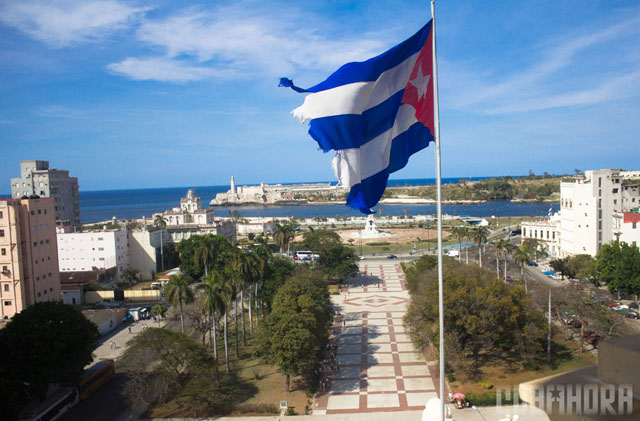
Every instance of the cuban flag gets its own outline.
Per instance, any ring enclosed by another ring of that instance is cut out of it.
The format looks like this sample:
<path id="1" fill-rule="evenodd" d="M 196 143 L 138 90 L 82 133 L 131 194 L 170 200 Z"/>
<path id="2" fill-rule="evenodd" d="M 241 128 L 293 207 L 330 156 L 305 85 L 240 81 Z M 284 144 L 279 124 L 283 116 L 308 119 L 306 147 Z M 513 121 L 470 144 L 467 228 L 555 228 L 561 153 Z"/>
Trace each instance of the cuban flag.
<path id="1" fill-rule="evenodd" d="M 335 150 L 332 166 L 341 185 L 350 188 L 346 204 L 366 214 L 374 213 L 371 208 L 377 204 L 384 192 L 390 174 L 405 167 L 411 155 L 427 147 L 434 138 L 434 103 L 432 69 L 432 20 L 410 38 L 380 55 L 363 62 L 346 63 L 324 81 L 308 89 L 297 88 L 290 79 L 280 79 L 280 86 L 290 87 L 298 92 L 308 93 L 303 104 L 291 113 L 303 123 L 310 121 L 309 133 L 324 152 Z"/>

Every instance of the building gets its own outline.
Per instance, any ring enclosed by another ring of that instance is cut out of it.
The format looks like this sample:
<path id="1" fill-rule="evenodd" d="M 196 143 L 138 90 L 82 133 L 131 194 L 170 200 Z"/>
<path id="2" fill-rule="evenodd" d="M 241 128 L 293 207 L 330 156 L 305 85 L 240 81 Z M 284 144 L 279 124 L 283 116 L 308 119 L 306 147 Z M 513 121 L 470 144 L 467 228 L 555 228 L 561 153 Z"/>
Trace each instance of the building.
<path id="1" fill-rule="evenodd" d="M 560 246 L 560 231 L 561 217 L 557 212 L 555 215 L 545 219 L 530 221 L 523 221 L 521 224 L 521 238 L 523 242 L 527 239 L 534 239 L 538 241 L 539 247 L 543 247 L 550 257 L 555 258 L 559 257 L 561 253 Z"/>
<path id="2" fill-rule="evenodd" d="M 2 319 L 10 318 L 36 302 L 47 301 L 60 301 L 61 291 L 56 242 L 54 198 L 33 198 L 31 199 L 0 199 L 0 306 Z"/>
<path id="3" fill-rule="evenodd" d="M 129 230 L 130 236 L 130 262 L 131 266 L 139 271 L 140 280 L 151 280 L 154 274 L 160 272 L 164 269 L 162 262 L 162 253 L 161 248 L 165 247 L 166 254 L 166 246 L 171 243 L 171 239 L 166 229 L 145 224 L 140 224 L 139 226 L 133 227 Z"/>
<path id="4" fill-rule="evenodd" d="M 122 275 L 125 269 L 130 266 L 129 234 L 126 228 L 97 230 L 85 232 L 63 232 L 66 231 L 59 226 L 57 236 L 59 267 L 61 272 L 89 272 L 116 268 L 115 277 L 117 281 L 123 281 Z"/>
<path id="5" fill-rule="evenodd" d="M 263 182 L 259 185 L 251 186 L 243 186 L 237 187 L 234 176 L 231 176 L 230 189 L 224 193 L 218 193 L 215 198 L 210 201 L 210 206 L 224 205 L 265 204 L 303 204 L 310 200 L 315 200 L 316 196 L 320 198 L 324 197 L 329 200 L 342 199 L 347 190 L 343 187 L 328 183 L 298 184 L 284 185 L 280 184 L 272 185 L 268 185 Z"/>
<path id="6" fill-rule="evenodd" d="M 602 245 L 615 239 L 613 234 L 614 212 L 623 212 L 628 211 L 638 206 L 640 196 L 635 172 L 612 169 L 602 169 L 604 170 L 585 171 L 584 175 L 575 176 L 572 180 L 561 183 L 561 203 L 560 244 L 562 257 L 580 254 L 588 254 L 595 256 Z"/>
<path id="7" fill-rule="evenodd" d="M 630 212 L 615 212 L 613 216 L 613 234 L 615 238 L 621 242 L 640 247 L 640 208 L 636 208 Z"/>
<path id="8" fill-rule="evenodd" d="M 236 223 L 230 218 L 216 218 L 212 208 L 202 208 L 202 203 L 201 198 L 195 196 L 194 190 L 189 189 L 186 196 L 181 199 L 180 207 L 176 207 L 162 214 L 155 214 L 153 219 L 158 215 L 162 215 L 166 224 L 165 228 L 169 237 L 170 243 L 177 243 L 194 235 L 203 235 L 207 234 L 220 235 L 226 238 L 230 243 L 236 243 Z M 160 247 L 160 236 L 158 235 L 158 242 L 152 242 L 153 247 Z"/>
<path id="9" fill-rule="evenodd" d="M 48 161 L 29 160 L 20 162 L 21 173 L 20 178 L 11 178 L 11 192 L 12 198 L 22 198 L 36 195 L 40 197 L 54 197 L 55 222 L 59 224 L 69 224 L 76 228 L 81 225 L 78 183 L 77 177 L 70 177 L 68 171 L 62 170 L 50 169 Z"/>

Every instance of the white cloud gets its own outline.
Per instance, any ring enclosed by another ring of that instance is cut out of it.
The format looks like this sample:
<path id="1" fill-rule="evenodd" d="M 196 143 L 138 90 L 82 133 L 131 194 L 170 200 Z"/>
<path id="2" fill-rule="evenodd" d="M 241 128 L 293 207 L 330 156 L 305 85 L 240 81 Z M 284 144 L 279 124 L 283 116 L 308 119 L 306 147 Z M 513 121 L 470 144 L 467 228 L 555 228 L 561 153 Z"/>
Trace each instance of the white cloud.
<path id="1" fill-rule="evenodd" d="M 10 0 L 0 3 L 0 21 L 6 25 L 16 28 L 34 38 L 56 48 L 63 47 L 83 42 L 101 39 L 115 31 L 125 28 L 142 13 L 148 9 L 132 7 L 118 0 L 97 0 L 93 1 L 71 0 L 44 1 L 30 0 L 15 1 Z"/>
<path id="2" fill-rule="evenodd" d="M 610 66 L 604 74 L 592 69 L 581 68 L 581 60 L 590 55 L 597 55 L 602 63 L 612 61 L 607 52 L 611 42 L 624 43 L 626 38 L 632 38 L 628 45 L 634 46 L 634 39 L 640 35 L 640 19 L 634 18 L 592 33 L 590 27 L 587 35 L 577 36 L 564 34 L 559 40 L 553 40 L 535 47 L 540 57 L 530 67 L 511 75 L 500 74 L 500 68 L 493 73 L 478 74 L 465 69 L 466 66 L 448 62 L 444 64 L 450 71 L 449 102 L 455 108 L 477 111 L 486 114 L 497 114 L 532 111 L 572 106 L 589 105 L 628 97 L 637 91 L 638 82 L 640 74 L 636 70 L 638 65 L 626 66 L 621 63 L 616 66 Z M 558 81 L 573 81 L 587 69 L 589 76 L 580 82 L 574 82 L 578 87 L 571 87 Z M 491 79 L 499 79 L 499 82 L 487 82 Z"/>
<path id="3" fill-rule="evenodd" d="M 132 57 L 126 59 L 121 62 L 108 65 L 108 69 L 113 72 L 127 77 L 134 80 L 154 80 L 164 82 L 188 82 L 213 77 L 229 77 L 233 76 L 233 72 L 222 70 L 217 70 L 203 66 L 191 65 L 179 60 L 163 57 L 134 58 Z"/>
<path id="4" fill-rule="evenodd" d="M 336 41 L 312 29 L 300 30 L 299 20 L 290 20 L 294 12 L 288 12 L 286 17 L 280 15 L 272 16 L 262 11 L 259 15 L 254 11 L 242 9 L 246 4 L 210 11 L 189 9 L 181 13 L 158 20 L 144 20 L 137 32 L 137 38 L 164 55 L 155 58 L 168 65 L 165 76 L 162 68 L 149 72 L 143 77 L 137 66 L 129 64 L 150 60 L 131 57 L 120 63 L 111 64 L 109 68 L 134 79 L 150 79 L 164 81 L 194 80 L 215 77 L 249 76 L 259 74 L 274 76 L 290 75 L 300 68 L 323 69 L 333 69 L 346 62 L 365 59 L 384 50 L 386 44 L 374 38 L 361 38 L 354 40 Z M 182 70 L 186 68 L 184 80 L 174 76 L 176 72 L 170 63 Z"/>

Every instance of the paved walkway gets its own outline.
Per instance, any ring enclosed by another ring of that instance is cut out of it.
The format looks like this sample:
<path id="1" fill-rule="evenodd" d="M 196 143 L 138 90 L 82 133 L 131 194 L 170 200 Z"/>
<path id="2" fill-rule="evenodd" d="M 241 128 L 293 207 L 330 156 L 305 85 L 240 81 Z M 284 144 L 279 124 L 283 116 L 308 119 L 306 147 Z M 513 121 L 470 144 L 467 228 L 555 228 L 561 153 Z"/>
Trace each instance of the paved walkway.
<path id="1" fill-rule="evenodd" d="M 404 276 L 398 262 L 383 260 L 379 261 L 361 261 L 359 274 L 339 296 L 333 296 L 333 304 L 340 315 L 335 318 L 334 329 L 337 364 L 340 368 L 330 373 L 328 390 L 316 399 L 315 415 L 422 410 L 429 399 L 437 396 L 433 378 L 428 366 L 421 354 L 416 353 L 404 328 L 402 319 L 405 313 L 408 297 L 404 282 Z"/>
<path id="2" fill-rule="evenodd" d="M 142 332 L 142 327 L 146 326 L 150 328 L 164 327 L 165 321 L 157 322 L 155 323 L 151 320 L 141 320 L 123 324 L 105 336 L 100 338 L 98 347 L 93 352 L 94 358 L 94 362 L 104 358 L 115 359 L 119 358 L 124 352 L 126 348 L 126 343 L 138 333 Z M 113 348 L 111 345 L 112 342 L 116 344 Z M 129 333 L 129 326 L 131 329 L 131 333 Z"/>
<path id="3" fill-rule="evenodd" d="M 439 384 L 437 363 L 427 364 L 423 355 L 415 351 L 402 323 L 409 298 L 400 264 L 390 260 L 365 260 L 359 262 L 360 273 L 341 294 L 332 297 L 332 302 L 340 315 L 336 316 L 333 328 L 336 361 L 340 368 L 329 374 L 329 385 L 324 393 L 318 394 L 312 416 L 295 418 L 314 419 L 324 416 L 325 420 L 421 420 L 423 410 L 429 399 L 437 397 Z M 544 412 L 525 405 L 513 407 L 509 406 L 458 410 L 449 404 L 453 419 L 467 421 L 510 420 L 513 415 L 518 414 L 520 421 L 549 420 Z"/>

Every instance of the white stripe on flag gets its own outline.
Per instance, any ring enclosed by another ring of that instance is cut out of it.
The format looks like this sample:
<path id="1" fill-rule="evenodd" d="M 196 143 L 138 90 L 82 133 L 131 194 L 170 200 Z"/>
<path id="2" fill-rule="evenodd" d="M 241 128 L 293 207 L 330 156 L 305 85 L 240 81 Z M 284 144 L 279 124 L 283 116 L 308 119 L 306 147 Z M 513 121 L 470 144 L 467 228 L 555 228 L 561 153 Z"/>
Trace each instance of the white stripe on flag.
<path id="1" fill-rule="evenodd" d="M 307 95 L 302 105 L 292 111 L 292 114 L 302 122 L 317 118 L 337 115 L 352 114 L 360 114 L 366 110 L 380 104 L 399 91 L 405 88 L 414 65 L 420 52 L 412 55 L 396 66 L 382 73 L 376 81 L 351 83 L 330 89 Z"/>
<path id="2" fill-rule="evenodd" d="M 409 105 L 404 104 L 400 106 L 393 126 L 359 148 L 354 148 L 338 150 L 332 161 L 332 165 L 335 173 L 341 185 L 350 188 L 363 180 L 376 174 L 386 169 L 389 165 L 391 144 L 394 138 L 409 129 L 417 120 L 415 116 L 415 108 Z"/>

